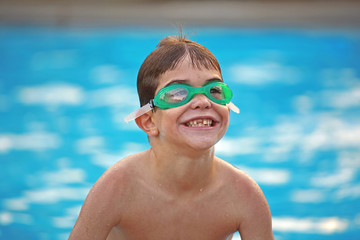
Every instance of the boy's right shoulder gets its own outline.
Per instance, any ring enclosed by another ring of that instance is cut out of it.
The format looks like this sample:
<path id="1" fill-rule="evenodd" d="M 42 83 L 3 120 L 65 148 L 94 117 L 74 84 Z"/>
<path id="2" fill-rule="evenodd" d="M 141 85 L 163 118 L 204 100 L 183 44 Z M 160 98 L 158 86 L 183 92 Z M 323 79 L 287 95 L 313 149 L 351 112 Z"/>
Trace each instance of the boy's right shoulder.
<path id="1" fill-rule="evenodd" d="M 134 175 L 140 174 L 140 170 L 142 166 L 146 156 L 143 151 L 142 153 L 138 153 L 125 157 L 117 162 L 105 171 L 102 175 L 98 180 L 98 182 L 105 182 L 108 184 L 114 183 L 118 184 L 125 180 L 129 180 L 134 177 Z"/>
<path id="2" fill-rule="evenodd" d="M 127 157 L 121 160 L 108 169 L 97 181 L 90 190 L 85 200 L 73 231 L 71 239 L 80 239 L 79 236 L 86 237 L 86 239 L 105 239 L 104 236 L 110 230 L 109 226 L 115 226 L 120 222 L 123 210 L 127 208 L 131 196 L 138 177 L 137 175 L 141 174 L 141 171 L 136 170 L 136 165 L 145 160 L 142 154 L 136 154 Z"/>
<path id="3" fill-rule="evenodd" d="M 134 182 L 141 174 L 141 165 L 143 165 L 145 154 L 143 153 L 138 153 L 126 157 L 120 160 L 104 172 L 91 189 L 90 194 L 99 195 L 112 198 L 116 196 L 113 195 L 119 193 L 123 194 L 128 190 L 126 189 L 131 189 Z"/>

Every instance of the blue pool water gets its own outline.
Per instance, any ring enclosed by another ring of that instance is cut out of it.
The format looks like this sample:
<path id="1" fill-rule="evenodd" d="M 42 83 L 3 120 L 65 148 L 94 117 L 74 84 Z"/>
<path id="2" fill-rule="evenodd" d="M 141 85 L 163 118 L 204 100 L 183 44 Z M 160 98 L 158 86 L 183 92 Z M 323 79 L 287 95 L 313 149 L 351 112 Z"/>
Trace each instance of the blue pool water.
<path id="1" fill-rule="evenodd" d="M 190 33 L 190 38 L 208 47 L 218 59 L 222 67 L 224 80 L 232 87 L 235 95 L 233 101 L 241 110 L 241 115 L 232 114 L 228 133 L 216 146 L 217 155 L 244 170 L 256 180 L 262 188 L 268 200 L 272 213 L 275 238 L 279 240 L 360 239 L 360 31 L 264 29 L 249 30 L 229 28 L 208 28 L 184 29 Z M 126 155 L 149 148 L 146 136 L 133 123 L 125 124 L 122 118 L 137 107 L 136 82 L 137 72 L 144 58 L 153 50 L 160 39 L 168 35 L 176 34 L 176 30 L 164 28 L 75 29 L 13 28 L 2 27 L 0 34 L 0 239 L 44 239 L 55 240 L 66 239 L 75 221 L 82 203 L 90 187 L 108 167 Z"/>

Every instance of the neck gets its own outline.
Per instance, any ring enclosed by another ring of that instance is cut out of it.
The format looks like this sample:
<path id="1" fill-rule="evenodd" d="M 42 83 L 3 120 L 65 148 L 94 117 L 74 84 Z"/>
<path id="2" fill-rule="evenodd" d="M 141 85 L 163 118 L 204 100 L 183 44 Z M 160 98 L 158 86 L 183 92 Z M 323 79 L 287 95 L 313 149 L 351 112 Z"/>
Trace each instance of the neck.
<path id="1" fill-rule="evenodd" d="M 212 181 L 214 170 L 214 147 L 203 151 L 186 151 L 184 150 L 174 151 L 174 149 L 169 150 L 163 147 L 152 147 L 149 151 L 149 155 L 151 170 L 155 179 L 160 186 L 166 187 L 166 189 L 177 194 L 181 194 L 201 191 Z"/>

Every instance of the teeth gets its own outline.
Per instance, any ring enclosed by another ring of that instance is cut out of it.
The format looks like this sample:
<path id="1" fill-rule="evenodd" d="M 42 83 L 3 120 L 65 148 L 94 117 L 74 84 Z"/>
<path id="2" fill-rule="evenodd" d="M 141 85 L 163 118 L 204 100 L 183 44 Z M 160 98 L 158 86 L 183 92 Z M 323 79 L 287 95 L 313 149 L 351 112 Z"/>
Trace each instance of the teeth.
<path id="1" fill-rule="evenodd" d="M 206 127 L 211 126 L 213 121 L 210 119 L 201 119 L 197 120 L 194 120 L 187 123 L 186 122 L 186 126 L 193 127 L 204 127 L 204 126 Z"/>

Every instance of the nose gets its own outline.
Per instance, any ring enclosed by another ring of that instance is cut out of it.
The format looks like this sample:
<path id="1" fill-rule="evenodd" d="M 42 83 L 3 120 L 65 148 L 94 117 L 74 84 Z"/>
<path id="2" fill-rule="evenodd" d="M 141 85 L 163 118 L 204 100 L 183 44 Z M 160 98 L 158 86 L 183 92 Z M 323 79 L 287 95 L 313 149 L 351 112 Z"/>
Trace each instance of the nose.
<path id="1" fill-rule="evenodd" d="M 204 94 L 198 93 L 200 94 L 196 94 L 191 101 L 191 108 L 194 109 L 207 109 L 211 107 L 211 100 L 207 98 Z"/>

